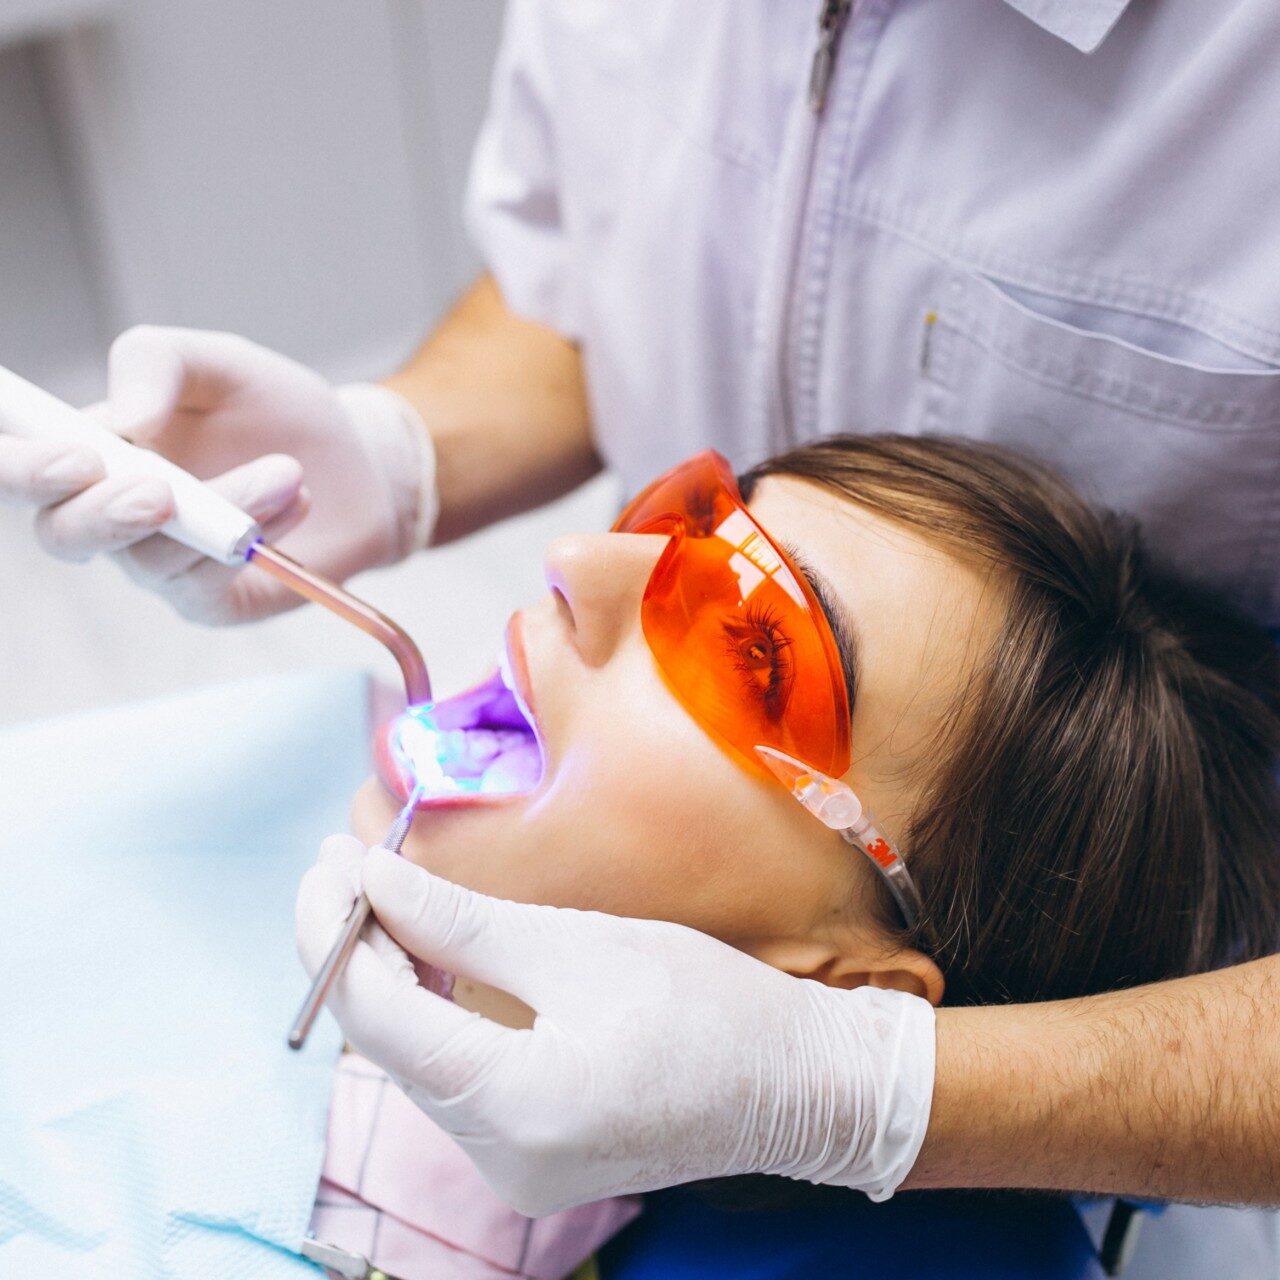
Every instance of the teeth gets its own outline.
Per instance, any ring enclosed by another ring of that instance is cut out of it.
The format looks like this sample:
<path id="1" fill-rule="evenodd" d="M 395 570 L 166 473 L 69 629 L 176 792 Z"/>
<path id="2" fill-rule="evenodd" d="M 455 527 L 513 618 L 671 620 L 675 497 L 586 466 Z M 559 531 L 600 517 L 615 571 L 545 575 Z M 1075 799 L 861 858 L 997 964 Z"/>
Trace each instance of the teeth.
<path id="1" fill-rule="evenodd" d="M 449 771 L 457 776 L 482 774 L 503 752 L 522 746 L 526 741 L 526 736 L 517 730 L 470 730 L 453 732 L 442 736 L 441 746 L 442 762 L 449 764 Z"/>
<path id="2" fill-rule="evenodd" d="M 542 756 L 533 731 L 533 719 L 516 689 L 509 655 L 504 648 L 498 654 L 498 676 L 465 694 L 410 711 L 397 720 L 391 742 L 393 754 L 404 774 L 423 785 L 428 797 L 480 792 L 496 795 L 534 791 L 542 775 Z"/>
<path id="3" fill-rule="evenodd" d="M 531 790 L 537 785 L 541 764 L 540 752 L 536 744 L 523 740 L 519 745 L 504 751 L 484 773 L 480 786 L 481 793 L 497 794 Z"/>

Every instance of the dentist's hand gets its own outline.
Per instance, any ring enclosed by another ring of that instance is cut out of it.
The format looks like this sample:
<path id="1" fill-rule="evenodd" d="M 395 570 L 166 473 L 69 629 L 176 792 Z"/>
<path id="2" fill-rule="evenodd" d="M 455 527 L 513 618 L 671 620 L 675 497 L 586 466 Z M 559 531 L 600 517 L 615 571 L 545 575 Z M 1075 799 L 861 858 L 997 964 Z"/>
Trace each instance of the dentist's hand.
<path id="1" fill-rule="evenodd" d="M 497 1193 L 524 1214 L 541 1215 L 578 1202 L 705 1178 L 761 1171 L 858 1188 L 879 1199 L 889 1196 L 907 1174 L 920 1148 L 929 1116 L 934 1066 L 934 1011 L 915 996 L 867 988 L 846 992 L 786 976 L 708 937 L 678 925 L 506 902 L 463 890 L 379 849 L 369 853 L 350 837 L 333 837 L 302 884 L 297 909 L 299 952 L 314 974 L 363 884 L 380 922 L 357 947 L 330 1004 L 351 1043 L 387 1070 L 406 1093 L 462 1146 Z M 407 952 L 437 967 L 507 990 L 538 1012 L 533 1029 L 512 1031 L 448 1003 L 419 986 Z"/>
<path id="2" fill-rule="evenodd" d="M 107 426 L 198 475 L 261 523 L 270 542 L 288 536 L 284 548 L 311 568 L 340 581 L 359 571 L 398 559 L 428 540 L 436 509 L 434 454 L 427 431 L 407 400 L 384 388 L 363 384 L 334 389 L 316 372 L 233 334 L 140 326 L 121 335 L 110 350 L 108 400 L 91 410 Z M 0 435 L 0 498 L 34 504 L 38 534 L 48 551 L 76 561 L 100 552 L 114 552 L 130 576 L 164 596 L 184 615 L 206 622 L 246 621 L 278 612 L 299 601 L 268 576 L 216 564 L 153 532 L 172 516 L 172 493 L 161 480 L 104 480 L 101 463 L 91 450 L 62 448 Z"/>

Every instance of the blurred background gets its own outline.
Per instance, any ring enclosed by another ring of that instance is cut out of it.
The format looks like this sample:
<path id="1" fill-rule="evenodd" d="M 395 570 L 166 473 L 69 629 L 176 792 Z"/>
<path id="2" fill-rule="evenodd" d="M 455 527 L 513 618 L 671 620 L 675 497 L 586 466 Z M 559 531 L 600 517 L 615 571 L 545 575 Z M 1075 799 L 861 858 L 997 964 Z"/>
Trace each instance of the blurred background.
<path id="1" fill-rule="evenodd" d="M 90 403 L 104 393 L 106 352 L 114 334 L 140 321 L 234 330 L 301 360 L 336 380 L 380 377 L 402 362 L 479 267 L 462 230 L 461 203 L 471 146 L 482 117 L 503 8 L 496 0 L 0 0 L 0 362 L 76 404 Z M 353 629 L 312 607 L 251 627 L 210 631 L 182 622 L 107 563 L 64 565 L 38 551 L 26 512 L 0 507 L 0 725 L 270 671 L 320 665 L 364 665 L 395 676 L 375 645 Z M 606 477 L 549 509 L 351 584 L 415 635 L 442 693 L 486 674 L 510 611 L 540 591 L 542 546 L 556 532 L 607 525 L 614 489 Z"/>

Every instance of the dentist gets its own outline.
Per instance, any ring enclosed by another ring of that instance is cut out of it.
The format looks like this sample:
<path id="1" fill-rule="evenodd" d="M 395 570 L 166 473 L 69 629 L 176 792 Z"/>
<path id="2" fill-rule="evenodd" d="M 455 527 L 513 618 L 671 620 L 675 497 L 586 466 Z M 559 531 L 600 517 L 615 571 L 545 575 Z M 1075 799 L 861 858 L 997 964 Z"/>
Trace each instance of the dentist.
<path id="1" fill-rule="evenodd" d="M 113 346 L 105 415 L 114 426 L 207 477 L 316 569 L 341 578 L 555 498 L 609 464 L 629 489 L 696 449 L 714 445 L 740 465 L 814 433 L 859 429 L 957 433 L 1001 441 L 1050 462 L 1094 498 L 1140 516 L 1154 548 L 1273 625 L 1280 622 L 1280 66 L 1280 12 L 1271 0 L 860 0 L 713 0 L 618 6 L 567 0 L 512 0 L 467 204 L 471 231 L 489 266 L 407 366 L 381 386 L 340 387 L 239 337 L 179 330 L 133 329 Z M 939 1010 L 894 993 L 854 993 L 814 1006 L 802 985 L 702 936 L 672 926 L 491 901 L 341 839 L 330 843 L 299 893 L 299 950 L 314 970 L 363 880 L 383 928 L 359 948 L 332 1004 L 347 1034 L 463 1145 L 499 1192 L 525 1212 L 695 1178 L 770 1170 L 889 1195 L 899 1186 L 1021 1186 L 1280 1204 L 1280 959 L 1065 1005 Z M 269 583 L 203 561 L 151 534 L 172 512 L 163 484 L 103 482 L 96 457 L 0 438 L 0 492 L 38 505 L 38 531 L 51 552 L 77 559 L 103 550 L 193 618 L 239 622 L 288 606 Z M 533 1031 L 511 1032 L 443 1002 L 416 985 L 404 951 L 511 991 L 544 1014 Z M 603 1027 L 589 989 L 593 970 L 641 950 L 670 977 L 633 995 L 628 1018 Z M 696 1011 L 711 999 L 725 1016 L 712 1037 Z"/>

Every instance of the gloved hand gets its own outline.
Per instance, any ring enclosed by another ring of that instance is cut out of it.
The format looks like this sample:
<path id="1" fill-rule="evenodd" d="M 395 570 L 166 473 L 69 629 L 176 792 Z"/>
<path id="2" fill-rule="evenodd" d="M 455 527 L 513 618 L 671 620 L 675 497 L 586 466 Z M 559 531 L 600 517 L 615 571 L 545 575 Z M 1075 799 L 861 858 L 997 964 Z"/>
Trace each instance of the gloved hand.
<path id="1" fill-rule="evenodd" d="M 496 1192 L 522 1213 L 539 1216 L 579 1202 L 706 1178 L 764 1171 L 861 1189 L 875 1199 L 887 1198 L 910 1170 L 922 1142 L 930 1110 L 934 1065 L 934 1020 L 931 1005 L 902 993 L 866 988 L 847 992 L 792 978 L 685 926 L 501 901 L 458 888 L 380 849 L 368 853 L 351 837 L 332 837 L 302 882 L 297 905 L 298 946 L 306 968 L 315 973 L 363 884 L 382 927 L 372 925 L 334 989 L 330 1005 L 352 1045 L 386 1069 L 410 1098 L 461 1145 Z M 533 1029 L 512 1031 L 449 1003 L 419 986 L 413 963 L 402 948 L 431 964 L 508 991 L 538 1012 Z"/>
<path id="2" fill-rule="evenodd" d="M 193 472 L 263 524 L 266 536 L 309 567 L 340 582 L 361 570 L 391 562 L 428 542 L 437 510 L 434 449 L 420 417 L 404 399 L 387 389 L 363 383 L 336 389 L 312 370 L 235 334 L 139 326 L 120 335 L 110 351 L 107 401 L 89 410 L 109 427 Z M 129 575 L 167 598 L 184 615 L 205 622 L 245 621 L 266 616 L 298 604 L 298 598 L 266 575 L 219 565 L 162 536 L 150 536 L 173 515 L 172 494 L 161 480 L 107 480 L 92 450 L 62 448 L 0 435 L 0 497 L 37 505 L 37 532 L 48 551 L 78 561 L 98 552 L 114 552 Z"/>

